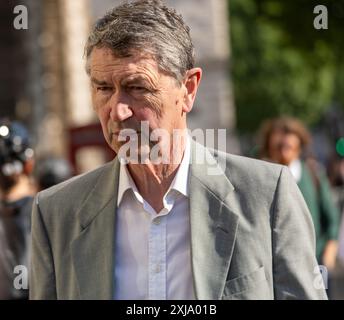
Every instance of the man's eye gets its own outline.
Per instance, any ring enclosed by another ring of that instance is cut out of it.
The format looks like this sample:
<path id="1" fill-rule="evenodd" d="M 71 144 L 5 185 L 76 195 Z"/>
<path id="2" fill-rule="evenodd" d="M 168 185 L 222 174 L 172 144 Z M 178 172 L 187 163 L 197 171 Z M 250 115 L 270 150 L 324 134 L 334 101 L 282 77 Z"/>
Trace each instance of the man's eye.
<path id="1" fill-rule="evenodd" d="M 136 92 L 143 92 L 141 93 L 146 92 L 149 90 L 147 88 L 140 86 L 132 86 L 128 88 L 130 89 L 129 90 Z"/>
<path id="2" fill-rule="evenodd" d="M 112 90 L 112 88 L 111 87 L 101 86 L 99 87 L 97 87 L 97 91 L 103 91 L 104 92 Z"/>

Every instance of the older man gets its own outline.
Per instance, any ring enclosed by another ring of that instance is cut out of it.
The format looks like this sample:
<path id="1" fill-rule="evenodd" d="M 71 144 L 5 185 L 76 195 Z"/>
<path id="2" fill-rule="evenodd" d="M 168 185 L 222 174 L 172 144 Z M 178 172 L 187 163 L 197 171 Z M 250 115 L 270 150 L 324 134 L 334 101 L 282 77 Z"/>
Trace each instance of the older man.
<path id="1" fill-rule="evenodd" d="M 201 69 L 194 67 L 194 51 L 188 28 L 180 16 L 157 0 L 144 0 L 121 5 L 110 12 L 97 22 L 86 44 L 87 68 L 92 85 L 93 104 L 101 123 L 104 135 L 108 143 L 120 156 L 104 166 L 38 194 L 34 206 L 32 228 L 32 259 L 30 296 L 34 299 L 319 299 L 326 298 L 314 254 L 314 232 L 310 216 L 303 199 L 286 167 L 209 150 L 193 141 L 184 132 L 186 128 L 186 115 L 191 111 L 202 74 Z M 156 154 L 167 156 L 168 161 L 158 161 L 149 153 L 158 145 L 161 150 Z M 209 170 L 210 162 L 219 162 L 217 174 Z M 180 133 L 176 143 L 168 143 L 176 131 Z M 160 138 L 150 139 L 158 130 L 165 132 Z M 148 126 L 148 133 L 143 133 L 143 123 Z M 128 143 L 137 141 L 127 149 Z M 203 158 L 211 161 L 194 161 Z"/>

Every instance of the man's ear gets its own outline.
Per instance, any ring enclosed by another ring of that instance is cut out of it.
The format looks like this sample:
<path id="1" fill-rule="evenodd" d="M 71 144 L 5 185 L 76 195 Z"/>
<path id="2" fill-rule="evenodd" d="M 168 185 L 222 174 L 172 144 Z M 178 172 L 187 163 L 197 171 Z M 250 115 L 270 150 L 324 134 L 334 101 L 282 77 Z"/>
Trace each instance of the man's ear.
<path id="1" fill-rule="evenodd" d="M 194 68 L 189 70 L 188 70 L 184 79 L 183 83 L 186 89 L 184 95 L 183 107 L 182 110 L 187 113 L 191 111 L 196 95 L 201 79 L 202 75 L 202 69 L 200 68 Z"/>

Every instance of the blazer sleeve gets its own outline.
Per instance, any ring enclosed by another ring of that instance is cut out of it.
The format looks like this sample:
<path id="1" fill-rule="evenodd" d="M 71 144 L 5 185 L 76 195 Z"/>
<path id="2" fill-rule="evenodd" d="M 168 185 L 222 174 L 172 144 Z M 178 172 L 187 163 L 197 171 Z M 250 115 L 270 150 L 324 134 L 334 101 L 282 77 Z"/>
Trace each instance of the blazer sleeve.
<path id="1" fill-rule="evenodd" d="M 288 168 L 283 166 L 280 175 L 275 193 L 273 210 L 272 215 L 272 235 L 273 269 L 274 295 L 275 299 L 327 299 L 322 275 L 318 265 L 315 255 L 315 234 L 312 220 L 306 204 Z"/>
<path id="2" fill-rule="evenodd" d="M 46 228 L 44 224 L 39 206 L 38 199 L 39 193 L 35 199 L 32 212 L 31 253 L 30 275 L 29 279 L 30 283 L 29 290 L 29 297 L 33 300 L 51 300 L 56 299 L 56 292 L 54 264 L 51 247 Z"/>

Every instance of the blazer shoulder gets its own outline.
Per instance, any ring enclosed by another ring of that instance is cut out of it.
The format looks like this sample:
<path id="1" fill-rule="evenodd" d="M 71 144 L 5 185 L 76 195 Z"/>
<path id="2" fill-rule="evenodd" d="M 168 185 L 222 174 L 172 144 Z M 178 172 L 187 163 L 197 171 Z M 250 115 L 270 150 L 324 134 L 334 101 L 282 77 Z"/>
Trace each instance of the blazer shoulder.
<path id="1" fill-rule="evenodd" d="M 281 165 L 262 160 L 232 154 L 226 153 L 219 151 L 214 151 L 215 158 L 223 158 L 226 162 L 226 168 L 225 173 L 230 180 L 231 181 L 241 180 L 246 179 L 255 183 L 260 183 L 265 184 L 274 181 L 274 185 L 277 182 L 281 175 L 283 169 L 290 170 L 285 166 Z"/>
<path id="2" fill-rule="evenodd" d="M 84 200 L 94 187 L 96 183 L 103 173 L 111 169 L 113 165 L 113 161 L 112 161 L 100 167 L 93 170 L 77 176 L 71 178 L 63 182 L 44 190 L 39 192 L 36 197 L 36 204 L 43 205 L 49 204 L 53 201 L 55 205 L 60 202 L 67 205 L 70 199 L 74 204 L 80 203 Z"/>

